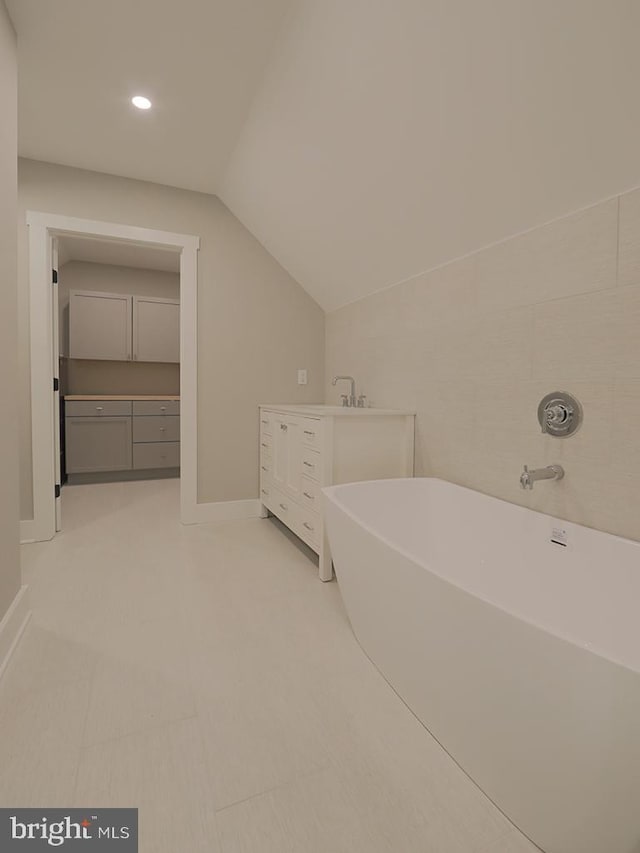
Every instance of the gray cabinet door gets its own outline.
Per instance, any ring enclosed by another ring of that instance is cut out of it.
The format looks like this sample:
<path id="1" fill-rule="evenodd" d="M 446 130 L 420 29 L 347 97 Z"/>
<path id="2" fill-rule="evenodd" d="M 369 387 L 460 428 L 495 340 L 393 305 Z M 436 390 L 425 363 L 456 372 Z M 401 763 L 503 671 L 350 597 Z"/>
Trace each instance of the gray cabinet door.
<path id="1" fill-rule="evenodd" d="M 132 350 L 132 296 L 93 292 L 71 291 L 69 306 L 69 357 L 77 359 L 117 360 L 124 361 L 131 360 Z"/>
<path id="2" fill-rule="evenodd" d="M 174 300 L 135 296 L 133 300 L 133 326 L 134 360 L 146 362 L 180 363 L 180 339 L 179 335 L 180 317 L 180 305 L 178 300 Z"/>
<path id="3" fill-rule="evenodd" d="M 128 470 L 132 468 L 132 417 L 67 417 L 65 425 L 66 429 L 66 466 L 68 474 L 79 473 Z"/>

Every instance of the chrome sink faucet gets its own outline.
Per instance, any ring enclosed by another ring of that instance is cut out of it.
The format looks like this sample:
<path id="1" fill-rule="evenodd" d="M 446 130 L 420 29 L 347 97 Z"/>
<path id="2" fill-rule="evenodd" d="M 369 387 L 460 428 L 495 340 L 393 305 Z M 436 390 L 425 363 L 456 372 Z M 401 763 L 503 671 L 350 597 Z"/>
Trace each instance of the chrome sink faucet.
<path id="1" fill-rule="evenodd" d="M 565 474 L 563 467 L 559 465 L 550 465 L 544 468 L 529 470 L 527 465 L 524 465 L 524 470 L 520 477 L 520 484 L 522 488 L 532 490 L 535 482 L 539 480 L 543 480 L 550 479 L 559 480 L 563 478 Z"/>
<path id="2" fill-rule="evenodd" d="M 334 376 L 332 380 L 332 385 L 335 386 L 339 380 L 346 380 L 351 382 L 350 396 L 343 395 L 343 406 L 355 407 L 357 406 L 357 402 L 355 384 L 354 378 L 350 376 Z"/>

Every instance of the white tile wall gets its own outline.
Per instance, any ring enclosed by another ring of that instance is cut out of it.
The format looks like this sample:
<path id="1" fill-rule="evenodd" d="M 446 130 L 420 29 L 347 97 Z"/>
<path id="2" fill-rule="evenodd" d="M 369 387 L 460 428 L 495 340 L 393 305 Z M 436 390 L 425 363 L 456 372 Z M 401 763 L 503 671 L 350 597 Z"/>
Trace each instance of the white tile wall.
<path id="1" fill-rule="evenodd" d="M 326 325 L 326 400 L 334 403 L 337 391 L 328 384 L 335 373 L 354 374 L 359 388 L 376 406 L 409 406 L 416 409 L 416 474 L 437 476 L 519 504 L 620 535 L 640 540 L 640 513 L 636 504 L 640 477 L 640 189 L 552 222 L 328 314 Z M 581 431 L 563 441 L 540 434 L 536 407 L 542 396 L 553 390 L 568 390 L 581 399 L 586 415 Z M 538 467 L 557 462 L 567 469 L 563 482 L 538 484 L 531 493 L 519 488 L 521 466 Z"/>

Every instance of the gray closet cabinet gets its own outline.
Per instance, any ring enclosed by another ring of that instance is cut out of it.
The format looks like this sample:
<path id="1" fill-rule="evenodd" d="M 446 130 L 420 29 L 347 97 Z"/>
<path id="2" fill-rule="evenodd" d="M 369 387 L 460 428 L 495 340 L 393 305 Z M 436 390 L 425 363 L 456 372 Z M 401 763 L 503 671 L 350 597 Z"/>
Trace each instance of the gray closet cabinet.
<path id="1" fill-rule="evenodd" d="M 149 362 L 179 363 L 180 359 L 180 340 L 179 335 L 180 313 L 179 301 L 166 299 L 146 297 L 133 297 L 133 358 L 138 361 Z"/>
<path id="2" fill-rule="evenodd" d="M 128 361 L 132 359 L 132 297 L 127 295 L 95 292 L 71 291 L 69 306 L 69 357 L 76 359 L 87 359 Z"/>
<path id="3" fill-rule="evenodd" d="M 143 400 L 103 399 L 97 396 L 89 399 L 66 399 L 65 435 L 66 439 L 66 471 L 71 483 L 137 478 L 137 472 L 153 470 L 153 476 L 176 476 L 180 465 L 180 402 L 175 399 L 147 399 Z"/>
<path id="4" fill-rule="evenodd" d="M 69 358 L 82 359 L 178 363 L 180 359 L 179 325 L 180 313 L 179 300 L 86 291 L 71 291 L 69 301 Z"/>
<path id="5" fill-rule="evenodd" d="M 66 447 L 66 469 L 69 474 L 83 474 L 88 473 L 129 470 L 132 466 L 132 405 L 130 401 L 100 401 L 95 403 L 75 402 L 67 404 L 65 423 Z"/>

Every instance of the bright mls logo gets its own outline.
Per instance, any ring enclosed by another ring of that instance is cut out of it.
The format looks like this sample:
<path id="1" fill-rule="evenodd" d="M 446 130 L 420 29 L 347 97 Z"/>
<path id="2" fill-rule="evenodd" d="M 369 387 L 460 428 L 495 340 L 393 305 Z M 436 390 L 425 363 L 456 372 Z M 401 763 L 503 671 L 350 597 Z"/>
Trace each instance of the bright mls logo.
<path id="1" fill-rule="evenodd" d="M 40 851 L 56 848 L 65 850 L 76 850 L 81 847 L 87 853 L 92 850 L 113 851 L 120 853 L 138 853 L 138 809 L 90 809 L 86 810 L 30 809 L 11 809 L 1 808 L 0 813 L 0 853 Z"/>

